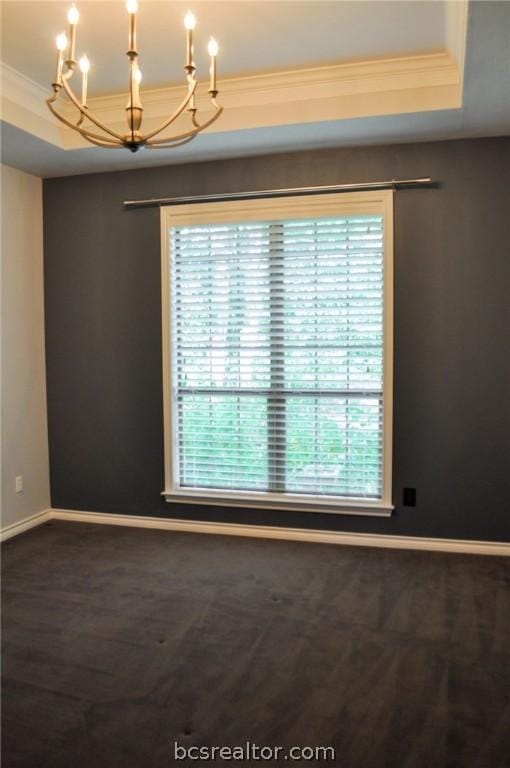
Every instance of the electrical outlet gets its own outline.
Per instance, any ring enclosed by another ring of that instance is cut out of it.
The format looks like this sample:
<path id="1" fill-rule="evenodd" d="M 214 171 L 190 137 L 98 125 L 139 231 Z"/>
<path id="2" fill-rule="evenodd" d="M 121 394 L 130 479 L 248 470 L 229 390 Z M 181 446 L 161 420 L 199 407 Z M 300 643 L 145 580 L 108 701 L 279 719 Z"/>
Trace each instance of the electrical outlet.
<path id="1" fill-rule="evenodd" d="M 416 506 L 416 488 L 403 488 L 403 505 L 407 507 L 412 507 Z"/>
<path id="2" fill-rule="evenodd" d="M 23 477 L 21 474 L 20 476 L 16 476 L 15 481 L 15 485 L 16 493 L 20 493 L 23 492 Z"/>

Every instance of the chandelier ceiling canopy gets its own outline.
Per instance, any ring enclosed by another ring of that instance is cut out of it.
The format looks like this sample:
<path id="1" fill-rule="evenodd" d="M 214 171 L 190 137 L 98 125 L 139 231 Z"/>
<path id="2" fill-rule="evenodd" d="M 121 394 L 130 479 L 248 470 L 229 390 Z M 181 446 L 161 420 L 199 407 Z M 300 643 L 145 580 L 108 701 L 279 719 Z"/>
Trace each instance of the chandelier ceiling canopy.
<path id="1" fill-rule="evenodd" d="M 57 63 L 52 95 L 47 101 L 49 109 L 63 123 L 80 134 L 90 143 L 107 148 L 127 148 L 134 153 L 141 148 L 167 148 L 179 146 L 188 142 L 218 119 L 223 109 L 217 102 L 218 94 L 216 68 L 218 45 L 214 38 L 210 38 L 207 49 L 210 57 L 209 80 L 209 93 L 214 111 L 212 116 L 200 123 L 197 115 L 196 98 L 198 83 L 195 76 L 194 49 L 193 37 L 196 21 L 190 10 L 184 17 L 184 25 L 186 32 L 186 61 L 185 65 L 186 89 L 182 101 L 160 126 L 144 134 L 142 130 L 143 108 L 140 95 L 141 71 L 138 64 L 139 53 L 136 40 L 138 0 L 127 0 L 126 7 L 129 19 L 128 46 L 127 55 L 129 62 L 129 85 L 126 115 L 128 130 L 125 134 L 119 133 L 98 119 L 89 108 L 87 102 L 88 78 L 91 63 L 85 54 L 76 62 L 76 31 L 79 20 L 79 10 L 73 5 L 68 12 L 69 34 L 63 32 L 56 37 Z M 56 104 L 61 94 L 78 110 L 74 121 L 58 111 Z M 189 113 L 191 127 L 179 133 L 172 134 L 167 130 L 185 112 Z M 77 62 L 82 75 L 81 98 L 76 95 L 71 86 L 70 82 L 76 70 Z"/>

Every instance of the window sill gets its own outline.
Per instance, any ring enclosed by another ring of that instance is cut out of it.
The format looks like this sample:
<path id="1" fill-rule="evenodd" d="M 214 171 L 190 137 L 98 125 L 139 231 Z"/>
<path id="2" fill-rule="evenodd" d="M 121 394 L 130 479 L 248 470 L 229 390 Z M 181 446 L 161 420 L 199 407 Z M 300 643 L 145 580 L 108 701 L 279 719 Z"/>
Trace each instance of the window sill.
<path id="1" fill-rule="evenodd" d="M 163 491 L 161 495 L 170 503 L 183 503 L 213 506 L 274 510 L 309 512 L 325 514 L 366 516 L 383 517 L 390 517 L 395 507 L 380 500 L 372 501 L 361 500 L 329 499 L 318 502 L 317 497 L 309 497 L 296 494 L 289 495 L 288 500 L 272 494 L 260 493 L 240 493 L 232 494 L 227 491 L 211 489 L 206 490 L 190 488 Z"/>

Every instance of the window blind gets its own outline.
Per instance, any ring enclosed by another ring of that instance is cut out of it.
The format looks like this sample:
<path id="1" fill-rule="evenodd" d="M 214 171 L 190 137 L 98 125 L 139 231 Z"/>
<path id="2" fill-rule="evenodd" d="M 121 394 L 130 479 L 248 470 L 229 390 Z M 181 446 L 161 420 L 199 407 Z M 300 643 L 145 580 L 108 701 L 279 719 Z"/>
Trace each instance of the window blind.
<path id="1" fill-rule="evenodd" d="M 383 474 L 384 239 L 382 215 L 346 216 L 174 226 L 170 228 L 171 267 L 170 271 L 175 464 L 181 488 L 219 489 L 376 500 L 381 498 Z"/>

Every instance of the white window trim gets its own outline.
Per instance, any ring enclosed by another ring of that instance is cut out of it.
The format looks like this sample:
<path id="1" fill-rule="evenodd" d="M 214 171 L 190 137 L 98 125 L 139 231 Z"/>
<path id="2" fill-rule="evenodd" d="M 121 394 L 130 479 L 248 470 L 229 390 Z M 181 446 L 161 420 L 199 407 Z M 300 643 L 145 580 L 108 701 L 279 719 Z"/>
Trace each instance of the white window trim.
<path id="1" fill-rule="evenodd" d="M 393 509 L 392 500 L 393 377 L 393 193 L 390 189 L 382 191 L 327 194 L 297 197 L 187 204 L 161 207 L 161 247 L 163 397 L 164 425 L 165 490 L 161 493 L 167 502 L 174 502 L 229 507 L 277 509 L 351 515 L 390 516 Z M 363 499 L 331 498 L 292 493 L 249 492 L 226 489 L 180 488 L 178 481 L 177 452 L 173 451 L 173 424 L 177 423 L 175 401 L 171 394 L 175 389 L 173 374 L 175 370 L 171 328 L 169 234 L 170 227 L 240 221 L 259 221 L 282 218 L 315 218 L 333 215 L 344 216 L 358 214 L 374 214 L 384 216 L 384 306 L 383 327 L 384 331 L 383 352 L 384 356 L 383 391 L 383 466 L 381 499 L 370 501 Z"/>

